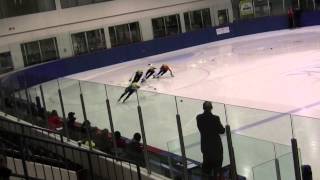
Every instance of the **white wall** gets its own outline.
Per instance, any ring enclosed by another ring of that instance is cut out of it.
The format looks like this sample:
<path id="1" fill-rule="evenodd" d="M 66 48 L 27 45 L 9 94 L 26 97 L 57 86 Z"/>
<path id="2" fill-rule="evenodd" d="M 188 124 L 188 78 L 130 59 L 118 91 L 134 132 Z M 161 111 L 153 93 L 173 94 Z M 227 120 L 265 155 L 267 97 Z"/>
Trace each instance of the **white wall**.
<path id="1" fill-rule="evenodd" d="M 229 16 L 232 20 L 232 10 L 230 0 L 118 0 L 70 8 L 61 9 L 60 0 L 56 0 L 57 10 L 34 14 L 9 18 L 0 19 L 0 52 L 6 50 L 10 50 L 12 54 L 15 68 L 19 68 L 23 67 L 23 62 L 19 43 L 53 37 L 57 37 L 59 49 L 60 57 L 64 58 L 72 56 L 73 52 L 70 35 L 72 33 L 100 28 L 104 28 L 107 42 L 107 48 L 111 47 L 108 29 L 109 26 L 117 25 L 132 22 L 139 21 L 143 41 L 151 40 L 153 37 L 151 18 L 154 18 L 179 13 L 182 26 L 182 32 L 185 32 L 183 16 L 183 12 L 211 7 L 213 23 L 217 22 L 217 9 L 222 8 L 229 7 Z M 9 30 L 9 28 L 14 28 L 14 30 Z"/>
<path id="2" fill-rule="evenodd" d="M 220 4 L 225 4 L 225 0 L 144 0 L 117 0 L 72 8 L 60 9 L 53 11 L 2 19 L 0 21 L 0 46 L 1 46 L 15 42 L 19 42 L 22 40 L 38 38 L 69 31 L 78 31 L 84 29 L 94 29 L 100 25 L 112 25 L 136 21 L 148 17 L 155 17 L 172 14 L 179 12 L 197 9 L 212 6 L 220 6 Z M 150 32 L 148 33 L 147 39 L 150 39 Z M 27 33 L 15 35 L 14 34 L 25 32 Z M 9 30 L 10 27 L 14 27 L 14 30 Z"/>

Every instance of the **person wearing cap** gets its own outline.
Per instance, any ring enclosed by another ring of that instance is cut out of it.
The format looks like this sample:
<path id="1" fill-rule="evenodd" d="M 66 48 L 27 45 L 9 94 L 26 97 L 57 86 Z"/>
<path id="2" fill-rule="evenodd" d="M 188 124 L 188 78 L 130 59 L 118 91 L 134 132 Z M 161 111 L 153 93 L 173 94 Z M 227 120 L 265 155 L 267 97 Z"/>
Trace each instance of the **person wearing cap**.
<path id="1" fill-rule="evenodd" d="M 132 77 L 133 78 L 130 78 L 129 82 L 134 83 L 135 83 L 139 82 L 142 77 L 143 73 L 143 71 L 141 70 L 137 70 Z"/>
<path id="2" fill-rule="evenodd" d="M 68 121 L 67 122 L 68 128 L 74 128 L 74 124 L 76 120 L 75 116 L 74 118 L 75 113 L 73 112 L 69 112 L 68 115 Z"/>
<path id="3" fill-rule="evenodd" d="M 125 90 L 123 94 L 122 94 L 118 100 L 118 103 L 122 98 L 123 97 L 127 94 L 126 98 L 123 100 L 123 103 L 135 92 L 140 88 L 140 85 L 137 83 L 131 83 Z"/>
<path id="4" fill-rule="evenodd" d="M 225 130 L 222 124 L 221 124 L 219 116 L 212 114 L 212 103 L 206 100 L 203 104 L 203 108 L 204 112 L 196 117 L 197 122 L 197 126 L 199 130 L 201 138 L 201 150 L 203 154 L 202 172 L 206 176 L 210 175 L 213 171 L 214 176 L 216 179 L 221 172 L 223 158 L 223 148 L 221 139 L 219 134 L 224 134 Z"/>

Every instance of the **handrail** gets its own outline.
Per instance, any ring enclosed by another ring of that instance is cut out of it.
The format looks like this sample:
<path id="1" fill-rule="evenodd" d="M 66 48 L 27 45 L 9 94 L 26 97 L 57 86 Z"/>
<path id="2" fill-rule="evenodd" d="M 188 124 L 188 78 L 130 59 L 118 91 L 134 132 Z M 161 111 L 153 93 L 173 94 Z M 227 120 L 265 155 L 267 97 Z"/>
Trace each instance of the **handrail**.
<path id="1" fill-rule="evenodd" d="M 92 151 L 85 149 L 73 146 L 68 144 L 62 143 L 58 141 L 52 141 L 45 139 L 37 137 L 31 136 L 28 135 L 15 133 L 7 130 L 4 130 L 0 128 L 0 133 L 1 131 L 9 134 L 18 135 L 22 137 L 38 141 L 55 145 L 57 145 L 61 146 L 65 148 L 69 148 L 73 150 L 76 150 L 81 151 L 86 153 L 90 153 L 95 155 L 102 156 L 108 158 L 114 159 L 118 161 L 122 161 L 125 162 L 139 166 L 138 163 L 134 162 L 135 161 L 125 159 L 120 157 L 117 157 L 103 153 L 94 151 Z M 21 125 L 22 127 L 22 124 L 18 124 Z"/>

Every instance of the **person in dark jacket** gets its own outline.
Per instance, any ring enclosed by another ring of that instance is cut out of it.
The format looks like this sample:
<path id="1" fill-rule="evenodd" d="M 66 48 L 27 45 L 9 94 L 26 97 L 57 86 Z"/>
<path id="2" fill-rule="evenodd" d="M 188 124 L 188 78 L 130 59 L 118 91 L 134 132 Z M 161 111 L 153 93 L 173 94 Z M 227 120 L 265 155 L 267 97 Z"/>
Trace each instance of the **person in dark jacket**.
<path id="1" fill-rule="evenodd" d="M 197 125 L 201 136 L 201 150 L 203 154 L 203 158 L 202 171 L 205 176 L 209 175 L 213 172 L 214 177 L 217 178 L 220 173 L 222 167 L 223 157 L 223 148 L 221 139 L 219 134 L 224 134 L 225 130 L 222 124 L 221 124 L 219 116 L 213 115 L 211 111 L 212 111 L 212 103 L 207 101 L 203 103 L 203 108 L 204 112 L 196 117 L 197 121 Z"/>

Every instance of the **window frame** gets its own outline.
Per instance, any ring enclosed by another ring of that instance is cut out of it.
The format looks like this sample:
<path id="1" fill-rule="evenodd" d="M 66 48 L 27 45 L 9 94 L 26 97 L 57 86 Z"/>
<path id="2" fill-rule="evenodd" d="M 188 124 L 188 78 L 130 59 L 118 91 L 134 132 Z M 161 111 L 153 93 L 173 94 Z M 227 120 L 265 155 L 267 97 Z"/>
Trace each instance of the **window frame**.
<path id="1" fill-rule="evenodd" d="M 111 48 L 121 46 L 130 44 L 135 43 L 137 43 L 143 41 L 142 36 L 140 25 L 140 22 L 138 21 L 133 21 L 135 22 L 124 23 L 126 24 L 121 24 L 110 26 L 108 27 L 109 31 L 110 42 L 111 44 Z M 126 27 L 127 31 L 128 29 L 127 33 L 129 33 L 129 39 L 125 40 L 128 42 L 120 42 L 120 40 L 118 36 L 118 31 L 121 26 Z M 138 41 L 134 41 L 133 38 L 133 34 L 130 26 L 133 24 L 136 24 L 138 28 L 139 39 Z M 114 31 L 111 33 L 115 36 L 113 38 L 110 31 Z M 116 41 L 113 43 L 111 40 L 111 39 Z"/>
<path id="2" fill-rule="evenodd" d="M 60 55 L 58 47 L 57 38 L 55 37 L 48 37 L 46 38 L 41 39 L 25 42 L 24 42 L 20 44 L 20 48 L 22 53 L 24 65 L 24 67 L 31 66 L 36 64 L 40 64 L 46 62 L 53 61 L 51 60 L 56 60 L 60 58 Z M 50 59 L 44 59 L 43 53 L 42 50 L 40 41 L 44 41 L 42 40 L 51 40 L 53 41 L 54 51 L 55 49 L 56 58 Z M 28 53 L 27 46 L 28 44 L 32 44 L 30 43 L 36 43 L 38 47 L 37 48 L 38 52 L 39 50 L 40 59 L 31 62 L 28 57 L 30 54 Z"/>
<path id="3" fill-rule="evenodd" d="M 184 18 L 186 17 L 185 14 L 187 15 L 188 19 L 189 20 L 183 19 L 185 20 L 186 32 L 189 32 L 198 30 L 213 26 L 212 19 L 212 15 L 210 11 L 210 8 L 203 8 L 201 9 L 193 10 L 185 12 L 184 12 L 183 16 Z M 201 22 L 201 24 L 199 28 L 195 28 L 192 24 L 191 14 L 196 12 L 200 12 Z M 204 11 L 206 11 L 206 9 L 209 13 L 210 19 L 209 17 L 210 22 L 210 26 L 207 26 L 207 23 L 205 23 L 204 16 Z M 189 23 L 186 22 L 188 21 Z"/>
<path id="4" fill-rule="evenodd" d="M 175 35 L 181 34 L 182 32 L 180 16 L 180 14 L 178 13 L 174 14 L 170 14 L 172 15 L 163 16 L 154 18 L 151 18 L 151 21 L 153 33 L 153 38 L 161 38 L 169 36 L 172 36 L 169 33 L 168 28 L 168 24 L 166 23 L 166 19 L 164 18 L 168 18 L 172 16 L 176 16 L 175 17 L 177 25 L 177 33 Z M 164 36 L 155 36 L 155 29 L 153 25 L 153 21 L 154 21 L 159 19 L 161 19 L 163 24 L 164 30 Z"/>

